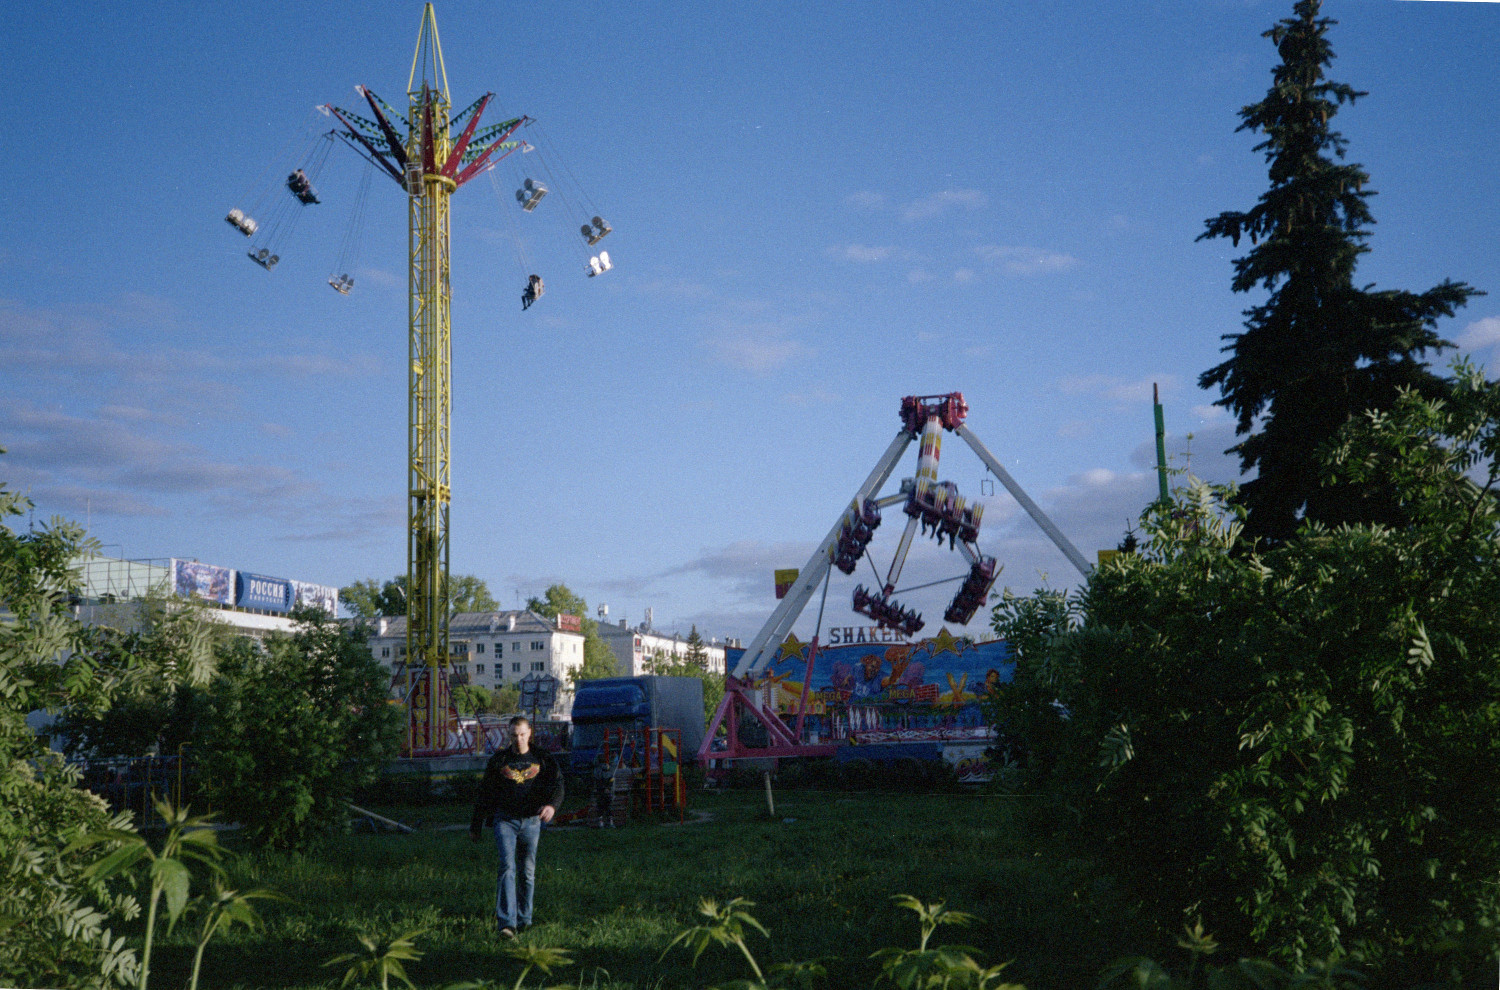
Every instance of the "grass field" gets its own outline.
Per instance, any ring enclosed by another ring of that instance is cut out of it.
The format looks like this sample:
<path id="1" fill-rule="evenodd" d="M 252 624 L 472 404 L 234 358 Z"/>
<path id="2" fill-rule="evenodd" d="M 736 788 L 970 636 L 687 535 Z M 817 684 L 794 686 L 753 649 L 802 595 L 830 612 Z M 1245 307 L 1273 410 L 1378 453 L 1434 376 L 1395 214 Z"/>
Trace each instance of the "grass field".
<path id="1" fill-rule="evenodd" d="M 802 791 L 777 794 L 777 819 L 768 821 L 760 792 L 693 793 L 697 821 L 684 825 L 636 825 L 616 830 L 565 828 L 544 831 L 539 861 L 536 924 L 524 941 L 571 950 L 577 965 L 546 980 L 607 988 L 698 987 L 747 975 L 743 959 L 714 947 L 694 970 L 681 949 L 657 961 L 671 939 L 694 920 L 698 898 L 747 896 L 772 938 L 750 943 L 761 963 L 832 956 L 830 987 L 870 986 L 877 972 L 868 955 L 882 946 L 915 944 L 914 916 L 890 904 L 890 894 L 906 893 L 978 915 L 983 921 L 970 929 L 942 929 L 937 940 L 973 945 L 987 962 L 1016 960 L 1006 975 L 1038 990 L 1091 986 L 1110 957 L 1148 948 L 1127 926 L 1105 883 L 1090 877 L 1083 865 L 1051 856 L 1049 838 L 1032 833 L 1023 799 L 981 795 L 854 794 Z M 492 918 L 496 856 L 492 843 L 471 844 L 465 830 L 442 825 L 468 821 L 467 807 L 384 810 L 403 820 L 424 819 L 418 834 L 351 835 L 311 855 L 253 854 L 234 867 L 234 884 L 272 886 L 296 902 L 266 905 L 264 932 L 233 931 L 209 944 L 202 987 L 336 987 L 344 969 L 321 967 L 330 955 L 357 949 L 357 934 L 388 936 L 421 927 L 422 960 L 406 965 L 410 978 L 421 988 L 474 979 L 514 980 L 520 966 L 500 952 Z M 182 986 L 190 965 L 189 933 L 180 928 L 155 953 L 152 986 Z"/>

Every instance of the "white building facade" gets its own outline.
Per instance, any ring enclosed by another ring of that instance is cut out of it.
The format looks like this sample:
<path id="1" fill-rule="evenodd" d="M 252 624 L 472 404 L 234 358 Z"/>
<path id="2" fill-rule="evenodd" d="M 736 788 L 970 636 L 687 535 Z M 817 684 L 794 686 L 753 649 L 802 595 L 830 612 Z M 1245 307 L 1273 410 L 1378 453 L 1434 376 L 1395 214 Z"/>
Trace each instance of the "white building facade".
<path id="1" fill-rule="evenodd" d="M 628 627 L 623 619 L 616 624 L 599 623 L 598 634 L 611 649 L 619 662 L 621 676 L 636 676 L 648 673 L 644 665 L 659 652 L 666 656 L 681 658 L 686 655 L 688 648 L 687 638 L 681 634 L 657 632 L 648 626 Z M 725 642 L 704 639 L 703 647 L 707 655 L 708 671 L 723 675 L 726 667 Z"/>
<path id="2" fill-rule="evenodd" d="M 571 710 L 571 674 L 583 664 L 583 634 L 564 627 L 571 617 L 563 616 L 561 626 L 530 610 L 457 613 L 450 618 L 451 681 L 490 690 L 506 687 L 518 687 L 525 677 L 551 676 L 559 682 L 557 702 L 552 709 L 552 717 L 567 717 Z M 406 647 L 406 617 L 398 616 L 375 619 L 367 642 L 374 658 L 395 673 L 404 662 Z"/>

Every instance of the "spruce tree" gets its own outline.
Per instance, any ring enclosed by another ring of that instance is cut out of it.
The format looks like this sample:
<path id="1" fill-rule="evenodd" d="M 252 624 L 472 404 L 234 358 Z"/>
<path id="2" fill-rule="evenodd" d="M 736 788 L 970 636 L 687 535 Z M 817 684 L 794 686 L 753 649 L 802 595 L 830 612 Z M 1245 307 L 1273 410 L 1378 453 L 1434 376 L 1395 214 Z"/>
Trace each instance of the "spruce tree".
<path id="1" fill-rule="evenodd" d="M 684 660 L 687 664 L 703 671 L 708 671 L 708 653 L 703 641 L 694 624 L 686 641 L 686 649 Z"/>
<path id="2" fill-rule="evenodd" d="M 1245 332 L 1223 335 L 1230 358 L 1200 376 L 1200 388 L 1220 387 L 1219 404 L 1236 415 L 1238 435 L 1250 434 L 1227 452 L 1239 454 L 1242 470 L 1258 472 L 1241 490 L 1248 534 L 1278 542 L 1292 536 L 1303 516 L 1332 525 L 1347 522 L 1401 523 L 1404 515 L 1389 488 L 1381 483 L 1322 485 L 1319 450 L 1352 415 L 1392 407 L 1402 387 L 1433 396 L 1441 380 L 1426 369 L 1424 353 L 1453 345 L 1436 334 L 1436 320 L 1453 315 L 1477 290 L 1449 279 L 1423 293 L 1354 286 L 1357 258 L 1368 251 L 1370 178 L 1360 165 L 1343 162 L 1346 142 L 1329 124 L 1341 106 L 1368 94 L 1324 78 L 1334 54 L 1325 34 L 1335 21 L 1319 17 L 1320 0 L 1298 0 L 1294 15 L 1266 32 L 1282 57 L 1264 100 L 1240 110 L 1240 128 L 1265 136 L 1255 150 L 1265 152 L 1271 186 L 1248 212 L 1225 212 L 1209 220 L 1198 239 L 1247 236 L 1254 247 L 1234 262 L 1234 292 L 1269 291 L 1265 302 L 1245 310 Z"/>

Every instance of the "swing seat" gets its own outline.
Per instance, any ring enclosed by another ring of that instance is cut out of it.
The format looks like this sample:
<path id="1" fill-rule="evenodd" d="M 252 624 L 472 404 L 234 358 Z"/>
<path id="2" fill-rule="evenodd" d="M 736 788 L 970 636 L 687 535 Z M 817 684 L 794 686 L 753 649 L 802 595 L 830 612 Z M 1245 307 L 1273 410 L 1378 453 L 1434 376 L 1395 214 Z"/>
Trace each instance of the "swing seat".
<path id="1" fill-rule="evenodd" d="M 338 292 L 343 295 L 347 296 L 352 288 L 354 281 L 349 275 L 345 274 L 330 276 L 327 283 Z"/>
<path id="2" fill-rule="evenodd" d="M 601 217 L 596 216 L 592 219 L 592 225 L 586 224 L 581 226 L 581 234 L 586 239 L 588 244 L 592 246 L 613 230 Z"/>
<path id="3" fill-rule="evenodd" d="M 597 256 L 591 257 L 589 263 L 589 270 L 587 274 L 591 277 L 599 275 L 606 271 L 610 270 L 612 266 L 607 252 L 602 252 Z"/>
<path id="4" fill-rule="evenodd" d="M 273 254 L 266 248 L 248 251 L 247 256 L 253 261 L 268 271 L 274 268 L 279 261 L 279 255 Z"/>
<path id="5" fill-rule="evenodd" d="M 525 211 L 530 212 L 534 210 L 542 198 L 547 194 L 548 190 L 546 186 L 527 177 L 524 183 L 523 189 L 517 190 L 516 197 Z"/>
<path id="6" fill-rule="evenodd" d="M 243 213 L 239 208 L 233 208 L 224 220 L 246 236 L 252 236 L 258 228 L 257 222 Z"/>
<path id="7" fill-rule="evenodd" d="M 302 170 L 298 169 L 288 176 L 286 184 L 289 190 L 304 204 L 314 204 L 320 202 L 308 178 Z"/>

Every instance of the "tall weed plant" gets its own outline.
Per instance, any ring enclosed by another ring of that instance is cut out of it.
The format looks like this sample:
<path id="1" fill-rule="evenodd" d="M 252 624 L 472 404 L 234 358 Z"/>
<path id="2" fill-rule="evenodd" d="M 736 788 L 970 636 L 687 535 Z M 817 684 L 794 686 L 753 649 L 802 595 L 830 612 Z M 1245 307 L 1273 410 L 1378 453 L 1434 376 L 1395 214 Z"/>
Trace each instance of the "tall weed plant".
<path id="1" fill-rule="evenodd" d="M 48 736 L 35 734 L 26 717 L 37 710 L 53 716 L 69 710 L 97 714 L 106 710 L 127 671 L 101 661 L 92 653 L 99 636 L 81 625 L 67 606 L 80 581 L 73 561 L 99 549 L 77 526 L 57 519 L 19 534 L 5 523 L 24 514 L 31 503 L 0 483 L 0 985 L 116 987 L 134 982 L 138 963 L 125 938 L 115 933 L 112 924 L 133 918 L 140 908 L 132 896 L 88 874 L 94 855 L 72 845 L 81 837 L 129 825 L 124 817 L 111 817 L 104 803 L 78 786 L 80 775 L 48 750 Z"/>

